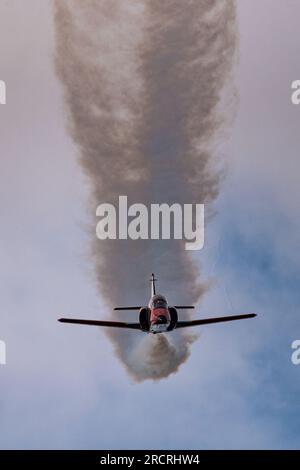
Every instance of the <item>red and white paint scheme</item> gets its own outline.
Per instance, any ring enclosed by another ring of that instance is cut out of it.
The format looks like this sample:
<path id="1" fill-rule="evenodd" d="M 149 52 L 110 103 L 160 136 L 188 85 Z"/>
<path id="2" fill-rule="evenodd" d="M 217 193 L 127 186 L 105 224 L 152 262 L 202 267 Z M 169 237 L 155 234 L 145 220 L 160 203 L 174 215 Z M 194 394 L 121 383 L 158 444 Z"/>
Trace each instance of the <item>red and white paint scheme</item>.
<path id="1" fill-rule="evenodd" d="M 168 307 L 167 299 L 163 295 L 156 294 L 155 285 L 155 280 L 153 273 L 150 282 L 151 280 L 151 298 L 149 303 L 150 315 L 150 333 L 161 333 L 167 331 L 170 326 L 171 322 L 171 316 Z"/>

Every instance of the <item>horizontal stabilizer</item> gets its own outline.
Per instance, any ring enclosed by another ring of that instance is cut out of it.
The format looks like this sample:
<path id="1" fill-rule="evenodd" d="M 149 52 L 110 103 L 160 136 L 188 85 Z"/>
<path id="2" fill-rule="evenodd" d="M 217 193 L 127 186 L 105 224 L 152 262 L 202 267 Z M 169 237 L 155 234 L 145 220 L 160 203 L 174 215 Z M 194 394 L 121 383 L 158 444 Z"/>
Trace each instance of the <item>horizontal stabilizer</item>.
<path id="1" fill-rule="evenodd" d="M 181 321 L 177 322 L 176 329 L 178 328 L 189 327 L 208 324 L 238 320 L 246 319 L 256 317 L 256 314 L 252 313 L 248 314 L 246 314 L 231 316 L 202 319 L 190 321 Z"/>
<path id="2" fill-rule="evenodd" d="M 175 305 L 174 307 L 177 309 L 193 309 L 196 307 L 192 306 L 181 306 Z"/>
<path id="3" fill-rule="evenodd" d="M 64 323 L 78 324 L 85 325 L 99 326 L 106 327 L 123 328 L 134 329 L 141 330 L 140 325 L 139 323 L 135 323 L 115 322 L 109 321 L 87 320 L 77 319 L 65 318 L 61 318 L 57 321 Z"/>
<path id="4" fill-rule="evenodd" d="M 139 310 L 143 307 L 139 306 L 135 306 L 131 307 L 115 307 L 114 310 Z"/>

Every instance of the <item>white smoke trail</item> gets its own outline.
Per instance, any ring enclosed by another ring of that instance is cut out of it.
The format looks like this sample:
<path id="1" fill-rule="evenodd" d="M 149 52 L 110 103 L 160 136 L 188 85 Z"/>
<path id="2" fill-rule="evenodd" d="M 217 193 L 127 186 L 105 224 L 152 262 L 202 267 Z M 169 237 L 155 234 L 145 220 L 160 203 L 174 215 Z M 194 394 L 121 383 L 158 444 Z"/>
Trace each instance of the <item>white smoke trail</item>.
<path id="1" fill-rule="evenodd" d="M 222 90 L 228 81 L 236 44 L 235 5 L 232 0 L 86 0 L 55 0 L 56 56 L 56 69 L 64 88 L 69 130 L 78 148 L 80 162 L 91 183 L 91 197 L 93 212 L 100 203 L 109 202 L 117 205 L 118 195 L 126 194 L 130 203 L 210 203 L 218 195 L 220 174 L 213 169 L 212 155 L 213 138 L 221 123 L 218 107 Z M 171 303 L 196 303 L 206 289 L 205 283 L 199 281 L 198 267 L 179 241 L 114 240 L 100 241 L 93 237 L 92 248 L 98 288 L 110 307 L 121 304 L 145 304 L 145 281 L 151 272 L 155 272 L 164 283 L 160 285 L 170 298 Z M 159 379 L 175 372 L 188 355 L 194 336 L 179 331 L 155 338 L 141 337 L 135 332 L 109 332 L 118 355 L 136 380 Z"/>

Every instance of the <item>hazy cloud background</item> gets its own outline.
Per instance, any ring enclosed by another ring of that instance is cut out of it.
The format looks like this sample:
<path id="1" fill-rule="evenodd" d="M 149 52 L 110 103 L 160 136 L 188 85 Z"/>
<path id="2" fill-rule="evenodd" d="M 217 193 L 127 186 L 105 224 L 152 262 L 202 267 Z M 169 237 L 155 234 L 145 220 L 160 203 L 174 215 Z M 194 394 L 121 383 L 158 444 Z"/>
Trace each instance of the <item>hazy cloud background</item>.
<path id="1" fill-rule="evenodd" d="M 0 107 L 1 132 L 0 183 L 1 228 L 0 239 L 1 260 L 0 287 L 1 309 L 0 338 L 7 342 L 7 366 L 0 368 L 0 448 L 299 448 L 299 369 L 290 363 L 291 341 L 300 338 L 299 311 L 299 146 L 299 108 L 290 103 L 290 83 L 299 77 L 299 36 L 297 20 L 300 13 L 300 4 L 295 0 L 237 0 L 240 35 L 240 62 L 236 70 L 236 79 L 240 95 L 239 110 L 229 143 L 221 146 L 220 151 L 229 162 L 229 172 L 217 205 L 218 215 L 207 230 L 205 248 L 199 255 L 205 276 L 216 278 L 215 284 L 197 310 L 201 316 L 230 313 L 234 311 L 257 311 L 259 317 L 251 322 L 207 327 L 200 330 L 201 338 L 193 344 L 191 357 L 176 375 L 158 383 L 146 382 L 135 386 L 113 354 L 111 345 L 104 334 L 96 329 L 63 327 L 55 322 L 62 313 L 97 318 L 106 314 L 91 282 L 90 263 L 86 255 L 86 236 L 88 187 L 74 156 L 75 150 L 65 131 L 61 90 L 53 69 L 53 30 L 51 5 L 46 1 L 1 0 L 0 5 L 0 76 L 8 85 L 7 105 Z M 145 279 L 145 296 L 148 287 Z"/>

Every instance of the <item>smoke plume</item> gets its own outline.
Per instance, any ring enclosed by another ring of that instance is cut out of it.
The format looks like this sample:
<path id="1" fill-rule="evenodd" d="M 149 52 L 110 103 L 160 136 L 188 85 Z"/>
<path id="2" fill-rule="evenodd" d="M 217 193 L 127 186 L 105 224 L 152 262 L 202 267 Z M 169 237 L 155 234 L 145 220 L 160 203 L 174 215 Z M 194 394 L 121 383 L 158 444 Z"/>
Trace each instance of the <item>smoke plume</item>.
<path id="1" fill-rule="evenodd" d="M 56 38 L 56 69 L 63 86 L 70 133 L 78 148 L 79 160 L 90 182 L 93 228 L 96 227 L 95 209 L 100 203 L 107 202 L 118 205 L 118 195 L 128 195 L 128 204 L 137 203 L 205 203 L 207 207 L 218 195 L 221 173 L 215 169 L 213 149 L 215 135 L 222 123 L 220 108 L 221 94 L 225 87 L 228 96 L 230 75 L 236 44 L 235 7 L 234 0 L 65 0 L 54 0 L 54 11 Z M 149 273 L 154 272 L 160 280 L 159 291 L 167 295 L 170 304 L 197 303 L 208 286 L 200 279 L 198 264 L 180 241 L 122 240 L 99 241 L 93 233 L 91 239 L 92 253 L 99 293 L 105 298 L 109 309 L 117 305 L 144 305 L 147 298 Z M 181 331 L 175 331 L 167 335 L 148 336 L 137 332 L 108 331 L 119 357 L 136 380 L 164 378 L 176 371 L 189 355 L 190 346 L 196 337 Z M 137 321 L 135 313 L 114 314 L 114 319 Z"/>

